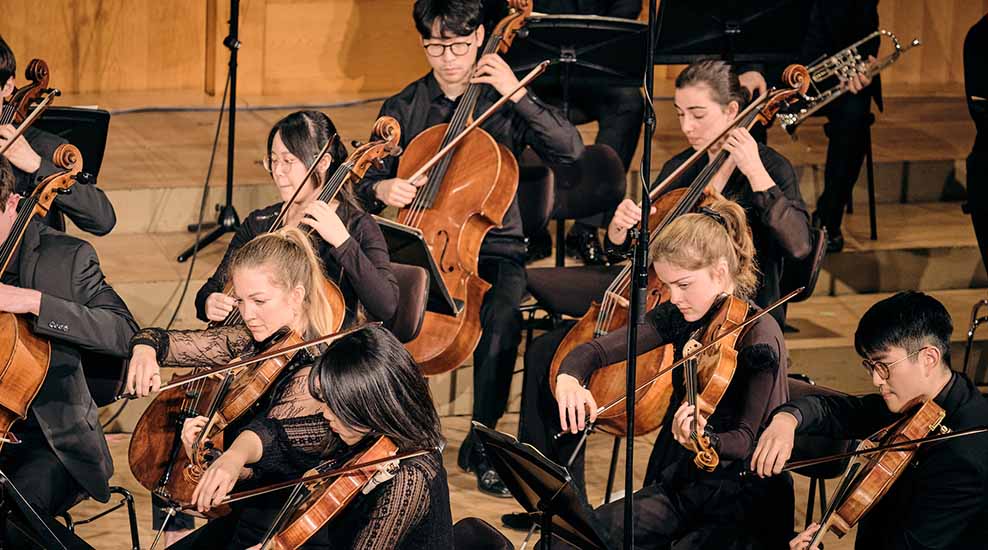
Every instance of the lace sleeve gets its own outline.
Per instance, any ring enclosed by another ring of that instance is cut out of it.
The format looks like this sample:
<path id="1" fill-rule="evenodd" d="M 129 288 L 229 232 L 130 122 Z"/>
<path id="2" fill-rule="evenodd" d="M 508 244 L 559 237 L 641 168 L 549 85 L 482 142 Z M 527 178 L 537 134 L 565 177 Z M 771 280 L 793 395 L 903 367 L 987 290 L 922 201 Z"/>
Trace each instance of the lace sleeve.
<path id="1" fill-rule="evenodd" d="M 220 327 L 203 330 L 166 330 L 158 328 L 147 328 L 138 332 L 131 340 L 131 347 L 141 344 L 154 347 L 160 365 L 168 367 L 212 367 L 226 364 L 249 349 L 253 342 L 249 331 L 244 325 Z"/>
<path id="2" fill-rule="evenodd" d="M 366 523 L 357 532 L 353 542 L 352 548 L 387 550 L 400 547 L 404 539 L 412 529 L 424 521 L 430 510 L 430 482 L 438 473 L 431 461 L 413 459 L 402 463 L 398 473 L 395 477 L 376 489 L 379 494 L 366 519 Z"/>

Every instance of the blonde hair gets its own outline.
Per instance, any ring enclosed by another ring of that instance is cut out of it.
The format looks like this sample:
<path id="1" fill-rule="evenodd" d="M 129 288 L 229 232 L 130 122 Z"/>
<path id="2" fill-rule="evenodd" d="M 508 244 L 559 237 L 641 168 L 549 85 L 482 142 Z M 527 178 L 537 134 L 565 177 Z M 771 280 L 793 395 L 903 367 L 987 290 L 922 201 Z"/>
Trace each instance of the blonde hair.
<path id="1" fill-rule="evenodd" d="M 729 274 L 735 284 L 735 294 L 743 298 L 753 297 L 758 281 L 758 270 L 755 258 L 755 249 L 744 209 L 735 202 L 722 198 L 717 198 L 706 206 L 708 213 L 693 213 L 682 215 L 668 224 L 650 244 L 649 254 L 652 262 L 664 261 L 686 270 L 697 270 L 710 267 L 723 258 L 727 263 Z"/>
<path id="2" fill-rule="evenodd" d="M 304 232 L 295 227 L 289 227 L 258 236 L 236 251 L 231 259 L 228 272 L 230 277 L 238 269 L 266 267 L 272 271 L 274 284 L 287 291 L 301 285 L 305 291 L 303 310 L 310 336 L 329 334 L 334 330 L 334 315 L 330 308 L 323 284 L 324 274 L 322 262 L 316 254 L 309 238 Z"/>

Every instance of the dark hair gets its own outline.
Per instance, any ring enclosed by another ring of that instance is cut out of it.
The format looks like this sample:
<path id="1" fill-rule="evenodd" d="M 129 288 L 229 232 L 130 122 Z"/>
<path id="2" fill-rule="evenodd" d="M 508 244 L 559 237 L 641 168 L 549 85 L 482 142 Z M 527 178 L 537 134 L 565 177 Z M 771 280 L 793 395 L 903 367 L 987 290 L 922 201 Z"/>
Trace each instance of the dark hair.
<path id="1" fill-rule="evenodd" d="M 688 86 L 705 85 L 711 90 L 712 99 L 724 108 L 732 101 L 736 101 L 740 109 L 744 109 L 750 100 L 749 92 L 742 87 L 737 73 L 731 65 L 721 60 L 715 59 L 702 59 L 689 64 L 677 77 L 675 83 L 676 89 L 682 89 Z"/>
<path id="2" fill-rule="evenodd" d="M 473 33 L 482 24 L 482 15 L 481 2 L 477 0 L 416 0 L 413 9 L 413 16 L 417 30 L 423 39 L 463 36 Z M 440 36 L 432 37 L 432 25 L 437 18 L 439 22 Z"/>
<path id="3" fill-rule="evenodd" d="M 6 157 L 0 156 L 0 212 L 5 212 L 6 203 L 11 194 L 14 193 L 15 181 L 11 165 Z"/>
<path id="4" fill-rule="evenodd" d="M 16 60 L 13 52 L 1 35 L 0 37 L 0 87 L 6 84 L 9 79 L 16 74 Z"/>
<path id="5" fill-rule="evenodd" d="M 328 406 L 334 415 L 352 428 L 369 431 L 369 435 L 388 436 L 401 451 L 440 447 L 444 444 L 439 418 L 430 395 L 426 381 L 417 365 L 403 345 L 387 330 L 378 326 L 369 326 L 336 341 L 326 350 L 310 371 L 308 382 L 310 393 Z"/>
<path id="6" fill-rule="evenodd" d="M 270 158 L 275 135 L 280 133 L 281 139 L 290 153 L 304 163 L 307 170 L 328 139 L 338 132 L 329 116 L 319 111 L 307 110 L 292 113 L 279 120 L 270 130 L 267 140 L 267 154 Z M 347 157 L 347 149 L 339 138 L 328 154 L 333 158 L 325 173 L 313 173 L 312 185 L 317 187 L 325 183 Z M 348 186 L 344 186 L 337 198 L 350 207 L 357 207 L 352 191 Z"/>
<path id="7" fill-rule="evenodd" d="M 952 321 L 948 312 L 941 302 L 924 293 L 915 291 L 903 291 L 876 303 L 862 316 L 855 334 L 855 349 L 860 356 L 865 357 L 887 350 L 891 347 L 902 347 L 911 353 L 925 346 L 933 346 L 939 349 L 943 362 L 950 366 L 950 337 L 952 333 Z"/>

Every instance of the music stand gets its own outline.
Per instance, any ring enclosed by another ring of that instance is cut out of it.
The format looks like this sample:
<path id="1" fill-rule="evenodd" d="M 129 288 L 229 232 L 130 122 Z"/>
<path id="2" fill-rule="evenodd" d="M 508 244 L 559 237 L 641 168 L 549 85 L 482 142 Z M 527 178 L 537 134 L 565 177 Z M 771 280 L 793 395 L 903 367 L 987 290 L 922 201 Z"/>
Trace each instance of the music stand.
<path id="1" fill-rule="evenodd" d="M 524 74 L 546 59 L 550 59 L 550 68 L 539 78 L 540 86 L 557 83 L 562 91 L 562 111 L 569 118 L 569 87 L 575 78 L 579 83 L 623 87 L 640 87 L 643 79 L 647 32 L 647 25 L 639 21 L 612 17 L 573 15 L 534 15 L 528 18 L 504 58 L 516 73 Z"/>
<path id="2" fill-rule="evenodd" d="M 514 437 L 491 429 L 477 422 L 473 422 L 474 432 L 486 451 L 491 463 L 511 493 L 530 515 L 537 516 L 541 524 L 541 535 L 544 548 L 551 548 L 552 535 L 577 548 L 592 550 L 597 549 L 605 550 L 611 548 L 606 536 L 596 520 L 592 510 L 577 492 L 570 475 L 566 469 L 551 461 L 530 445 L 521 443 Z"/>
<path id="3" fill-rule="evenodd" d="M 110 119 L 110 113 L 101 109 L 76 108 L 68 107 L 49 107 L 35 122 L 34 127 L 62 138 L 79 149 L 83 159 L 83 171 L 92 175 L 94 179 L 98 176 L 104 156 Z"/>
<path id="4" fill-rule="evenodd" d="M 810 3 L 805 0 L 751 0 L 744 2 L 733 0 L 716 0 L 701 2 L 693 0 L 663 0 L 659 6 L 654 38 L 654 64 L 674 64 L 689 63 L 700 57 L 718 56 L 730 62 L 771 62 L 788 63 L 798 57 L 808 25 Z"/>
<path id="5" fill-rule="evenodd" d="M 391 262 L 417 266 L 421 267 L 429 273 L 429 293 L 426 309 L 435 313 L 456 317 L 463 308 L 463 302 L 452 298 L 425 241 L 421 232 L 416 229 L 375 215 L 373 216 L 378 223 L 387 242 Z"/>

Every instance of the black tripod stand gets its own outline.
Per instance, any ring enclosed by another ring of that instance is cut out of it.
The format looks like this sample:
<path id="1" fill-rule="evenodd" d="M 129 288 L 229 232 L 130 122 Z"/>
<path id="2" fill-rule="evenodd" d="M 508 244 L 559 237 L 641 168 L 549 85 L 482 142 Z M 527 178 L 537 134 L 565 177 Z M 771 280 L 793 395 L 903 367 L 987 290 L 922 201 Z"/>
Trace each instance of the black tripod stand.
<path id="1" fill-rule="evenodd" d="M 230 50 L 229 73 L 229 113 L 227 154 L 226 195 L 224 205 L 219 208 L 219 215 L 215 228 L 183 252 L 177 258 L 178 263 L 184 262 L 191 257 L 199 250 L 211 244 L 224 234 L 237 231 L 240 226 L 240 219 L 233 205 L 235 130 L 237 90 L 237 55 L 241 44 L 238 37 L 239 25 L 239 0 L 231 0 L 229 26 L 229 34 L 223 41 L 224 46 Z M 198 232 L 200 228 L 196 225 L 190 225 L 188 229 L 192 232 Z"/>

